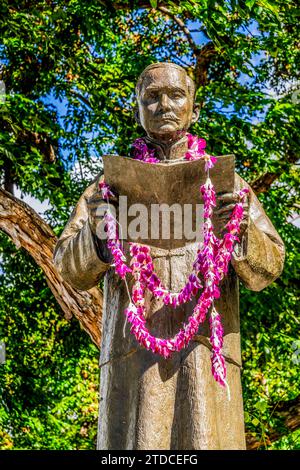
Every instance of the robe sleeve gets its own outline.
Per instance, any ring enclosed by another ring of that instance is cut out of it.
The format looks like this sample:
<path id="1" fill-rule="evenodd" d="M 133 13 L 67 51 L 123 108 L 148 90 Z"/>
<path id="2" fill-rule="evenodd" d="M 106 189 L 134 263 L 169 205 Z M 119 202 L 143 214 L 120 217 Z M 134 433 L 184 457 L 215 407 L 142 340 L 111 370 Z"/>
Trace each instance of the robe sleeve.
<path id="1" fill-rule="evenodd" d="M 254 291 L 259 291 L 265 288 L 271 283 L 281 274 L 284 264 L 285 251 L 284 244 L 270 220 L 265 213 L 263 208 L 259 201 L 250 187 L 243 179 L 236 175 L 236 190 L 247 187 L 250 191 L 249 200 L 249 214 L 248 227 L 242 236 L 241 243 L 236 245 L 231 262 L 234 269 L 238 276 L 247 288 Z"/>
<path id="2" fill-rule="evenodd" d="M 97 285 L 100 279 L 110 266 L 109 254 L 105 248 L 105 241 L 98 240 L 91 230 L 88 217 L 87 199 L 93 195 L 97 190 L 99 182 L 98 177 L 85 191 L 79 200 L 70 217 L 65 228 L 60 237 L 56 245 L 54 252 L 54 263 L 58 271 L 66 281 L 79 290 L 87 290 Z"/>

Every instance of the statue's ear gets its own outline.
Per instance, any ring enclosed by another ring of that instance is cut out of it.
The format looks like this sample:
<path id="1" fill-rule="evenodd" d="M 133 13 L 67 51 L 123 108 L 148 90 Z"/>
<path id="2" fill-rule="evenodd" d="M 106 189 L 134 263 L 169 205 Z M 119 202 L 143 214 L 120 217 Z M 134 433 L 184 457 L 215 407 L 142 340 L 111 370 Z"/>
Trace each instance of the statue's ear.
<path id="1" fill-rule="evenodd" d="M 134 116 L 136 121 L 138 125 L 141 125 L 139 114 L 138 106 L 136 104 L 134 107 Z"/>
<path id="2" fill-rule="evenodd" d="M 200 114 L 200 104 L 198 103 L 194 103 L 192 117 L 191 124 L 193 124 L 197 122 L 199 118 Z"/>

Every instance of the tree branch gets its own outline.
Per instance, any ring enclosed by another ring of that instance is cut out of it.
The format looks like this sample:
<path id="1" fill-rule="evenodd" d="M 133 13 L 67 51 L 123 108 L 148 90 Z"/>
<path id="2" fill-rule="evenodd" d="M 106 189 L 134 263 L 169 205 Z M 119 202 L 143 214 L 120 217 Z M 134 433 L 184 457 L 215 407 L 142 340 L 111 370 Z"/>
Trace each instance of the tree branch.
<path id="1" fill-rule="evenodd" d="M 273 183 L 275 181 L 280 177 L 281 173 L 276 173 L 268 172 L 256 179 L 251 185 L 252 189 L 254 190 L 256 194 L 267 192 L 270 187 Z"/>
<path id="2" fill-rule="evenodd" d="M 195 68 L 195 79 L 196 87 L 203 86 L 207 85 L 208 81 L 208 76 L 209 66 L 211 62 L 217 53 L 214 45 L 212 41 L 210 41 L 202 47 L 199 51 L 197 56 L 197 60 Z"/>
<path id="3" fill-rule="evenodd" d="M 292 432 L 300 428 L 300 395 L 296 399 L 291 401 L 278 403 L 274 416 L 283 419 L 283 426 L 281 431 L 278 430 L 278 428 L 269 430 L 267 437 L 264 438 L 268 446 L 269 444 L 278 440 L 288 432 Z M 247 449 L 250 450 L 255 450 L 259 448 L 264 445 L 264 442 L 256 437 L 251 435 L 250 433 L 246 433 Z"/>
<path id="4" fill-rule="evenodd" d="M 163 6 L 159 6 L 157 9 L 165 14 L 175 22 L 176 22 L 181 29 L 185 35 L 190 45 L 192 50 L 196 57 L 195 75 L 195 79 L 196 89 L 200 86 L 205 86 L 208 82 L 208 74 L 209 66 L 211 62 L 217 53 L 214 45 L 212 41 L 209 42 L 200 48 L 195 42 L 192 37 L 191 31 L 188 29 L 183 20 L 182 20 L 174 14 L 167 8 Z"/>
<path id="5" fill-rule="evenodd" d="M 13 195 L 14 193 L 14 180 L 13 180 L 11 168 L 10 161 L 5 159 L 4 162 L 3 169 L 4 167 L 4 186 L 5 190 Z"/>
<path id="6" fill-rule="evenodd" d="M 70 319 L 73 314 L 79 321 L 83 329 L 88 333 L 95 344 L 99 347 L 101 336 L 101 320 L 103 301 L 102 293 L 98 288 L 94 288 L 87 291 L 78 291 L 65 282 L 54 266 L 52 259 L 54 248 L 57 240 L 55 235 L 50 227 L 34 210 L 5 190 L 0 187 L 0 229 L 8 235 L 13 241 L 17 248 L 23 247 L 32 257 L 45 274 L 48 285 L 60 306 L 66 318 Z"/>
<path id="7" fill-rule="evenodd" d="M 68 92 L 70 92 L 70 94 L 74 96 L 91 109 L 93 109 L 89 100 L 89 99 L 84 97 L 84 96 L 72 89 Z"/>
<path id="8" fill-rule="evenodd" d="M 251 187 L 255 192 L 257 194 L 263 193 L 268 191 L 271 185 L 278 179 L 279 179 L 283 172 L 286 171 L 286 167 L 281 169 L 275 172 L 268 172 L 260 176 L 251 183 Z M 283 163 L 295 164 L 298 160 L 299 158 L 299 154 L 295 152 L 291 151 L 290 152 L 290 156 L 285 159 L 287 160 Z"/>
<path id="9" fill-rule="evenodd" d="M 165 14 L 175 22 L 180 28 L 185 35 L 192 49 L 193 53 L 197 56 L 199 52 L 199 49 L 197 45 L 193 39 L 191 33 L 185 24 L 183 20 L 182 20 L 174 14 L 167 8 L 163 6 L 158 6 L 157 9 Z"/>

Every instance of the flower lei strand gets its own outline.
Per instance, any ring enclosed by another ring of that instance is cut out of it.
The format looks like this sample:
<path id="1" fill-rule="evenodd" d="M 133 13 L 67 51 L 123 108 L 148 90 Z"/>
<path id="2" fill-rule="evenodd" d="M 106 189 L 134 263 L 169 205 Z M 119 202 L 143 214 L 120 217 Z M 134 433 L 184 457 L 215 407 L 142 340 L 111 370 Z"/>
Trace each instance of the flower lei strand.
<path id="1" fill-rule="evenodd" d="M 120 277 L 125 280 L 126 274 L 131 273 L 135 281 L 133 287 L 129 305 L 124 312 L 131 325 L 131 332 L 142 346 L 166 358 L 170 357 L 174 352 L 186 347 L 196 334 L 201 323 L 205 321 L 209 308 L 212 306 L 209 319 L 210 331 L 212 374 L 217 382 L 229 391 L 226 380 L 226 367 L 224 358 L 222 354 L 223 340 L 223 329 L 220 315 L 214 307 L 214 300 L 220 297 L 219 284 L 228 272 L 229 265 L 235 242 L 239 240 L 238 236 L 243 215 L 243 205 L 248 189 L 242 189 L 238 194 L 239 201 L 235 206 L 225 227 L 225 233 L 222 241 L 215 236 L 211 219 L 216 202 L 216 194 L 212 183 L 209 177 L 209 169 L 213 167 L 218 159 L 205 153 L 206 141 L 187 133 L 188 143 L 188 150 L 185 156 L 186 160 L 204 159 L 207 179 L 200 189 L 204 202 L 204 235 L 203 246 L 199 245 L 196 258 L 193 264 L 193 269 L 186 284 L 178 293 L 170 292 L 156 274 L 151 256 L 150 247 L 136 243 L 130 243 L 130 268 L 126 264 L 126 258 L 119 238 L 117 221 L 108 210 L 104 217 L 107 234 L 107 245 L 113 257 L 115 270 Z M 146 311 L 144 295 L 147 288 L 155 298 L 161 298 L 165 305 L 176 307 L 186 303 L 199 292 L 202 287 L 203 290 L 188 320 L 173 338 L 163 339 L 151 335 L 146 325 Z M 133 147 L 133 157 L 148 163 L 156 163 L 161 161 L 155 157 L 154 150 L 148 148 L 143 138 L 134 140 Z M 99 185 L 103 198 L 108 200 L 113 194 L 108 185 L 103 181 Z M 199 278 L 200 273 L 204 282 L 204 287 Z"/>

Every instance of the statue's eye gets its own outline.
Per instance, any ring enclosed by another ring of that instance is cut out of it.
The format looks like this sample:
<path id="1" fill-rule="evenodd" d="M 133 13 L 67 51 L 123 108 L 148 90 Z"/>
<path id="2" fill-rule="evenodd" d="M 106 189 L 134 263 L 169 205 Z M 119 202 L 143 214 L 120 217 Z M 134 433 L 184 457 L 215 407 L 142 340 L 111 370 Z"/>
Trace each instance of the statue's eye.
<path id="1" fill-rule="evenodd" d="M 154 90 L 153 92 L 148 92 L 147 94 L 147 98 L 153 100 L 157 99 L 157 94 Z"/>
<path id="2" fill-rule="evenodd" d="M 170 98 L 173 99 L 179 99 L 183 96 L 182 93 L 178 92 L 174 92 L 170 93 Z"/>

